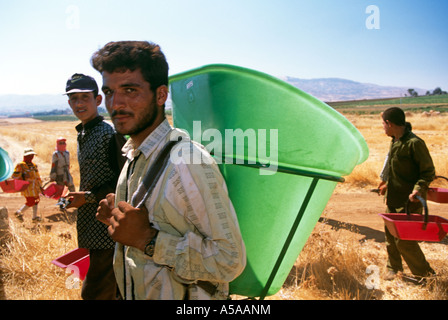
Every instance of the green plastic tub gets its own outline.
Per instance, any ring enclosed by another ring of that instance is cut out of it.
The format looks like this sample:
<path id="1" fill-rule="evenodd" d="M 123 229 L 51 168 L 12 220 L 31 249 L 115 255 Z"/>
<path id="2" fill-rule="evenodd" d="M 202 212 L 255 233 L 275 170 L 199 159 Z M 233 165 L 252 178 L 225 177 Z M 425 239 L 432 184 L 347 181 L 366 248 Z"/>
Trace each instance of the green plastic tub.
<path id="1" fill-rule="evenodd" d="M 0 182 L 5 180 L 9 178 L 12 174 L 14 169 L 12 161 L 6 151 L 0 147 Z"/>
<path id="2" fill-rule="evenodd" d="M 344 181 L 343 176 L 350 174 L 355 166 L 365 161 L 368 156 L 368 148 L 364 139 L 357 129 L 343 116 L 321 101 L 283 81 L 260 72 L 230 65 L 209 65 L 169 77 L 174 126 L 186 130 L 192 139 L 204 144 L 217 160 L 228 187 L 229 193 L 237 214 L 247 252 L 247 266 L 241 275 L 230 284 L 231 294 L 263 298 L 279 291 L 324 209 L 338 182 Z"/>

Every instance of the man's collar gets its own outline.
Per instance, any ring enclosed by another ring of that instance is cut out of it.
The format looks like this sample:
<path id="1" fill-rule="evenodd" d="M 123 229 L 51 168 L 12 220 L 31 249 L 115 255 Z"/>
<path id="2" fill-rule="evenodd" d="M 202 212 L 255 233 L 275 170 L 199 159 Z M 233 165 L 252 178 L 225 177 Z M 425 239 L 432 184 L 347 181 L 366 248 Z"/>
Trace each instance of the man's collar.
<path id="1" fill-rule="evenodd" d="M 412 131 L 407 128 L 404 131 L 403 135 L 398 139 L 396 141 L 394 137 L 392 137 L 392 142 L 397 141 L 405 141 L 412 133 Z"/>
<path id="2" fill-rule="evenodd" d="M 160 143 L 161 141 L 165 139 L 166 135 L 173 129 L 166 118 L 158 126 L 155 130 L 150 133 L 136 150 L 135 150 L 132 138 L 128 139 L 128 140 L 122 149 L 123 152 L 130 160 L 140 152 L 144 154 L 145 158 L 148 158 L 154 151 Z M 129 152 L 133 150 L 133 153 Z"/>
<path id="3" fill-rule="evenodd" d="M 78 132 L 80 132 L 84 129 L 90 129 L 92 128 L 99 123 L 104 120 L 103 116 L 98 115 L 98 116 L 88 122 L 84 125 L 81 123 L 79 124 L 75 127 Z"/>

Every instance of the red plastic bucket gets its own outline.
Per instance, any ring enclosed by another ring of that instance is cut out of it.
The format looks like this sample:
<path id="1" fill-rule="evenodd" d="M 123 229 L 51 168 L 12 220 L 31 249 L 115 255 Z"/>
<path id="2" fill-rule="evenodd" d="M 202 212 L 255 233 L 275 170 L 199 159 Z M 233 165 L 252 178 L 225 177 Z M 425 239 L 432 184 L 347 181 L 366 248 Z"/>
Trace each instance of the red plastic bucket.
<path id="1" fill-rule="evenodd" d="M 51 182 L 50 184 L 44 186 L 43 189 L 43 193 L 46 197 L 58 200 L 61 196 L 64 190 L 65 186 L 59 185 L 55 182 Z"/>
<path id="2" fill-rule="evenodd" d="M 70 266 L 72 267 L 71 269 L 79 273 L 74 275 L 79 277 L 80 280 L 84 280 L 89 268 L 90 263 L 90 259 L 88 250 L 84 248 L 77 248 L 59 257 L 52 261 L 53 264 L 57 266 L 62 268 L 66 268 Z"/>
<path id="3" fill-rule="evenodd" d="M 427 200 L 439 203 L 448 203 L 448 189 L 442 188 L 429 188 L 427 194 Z"/>
<path id="4" fill-rule="evenodd" d="M 388 230 L 395 237 L 404 240 L 422 241 L 439 242 L 445 237 L 448 231 L 448 220 L 439 216 L 429 215 L 425 200 L 421 197 L 417 197 L 423 204 L 425 213 L 424 215 L 418 214 L 409 214 L 406 207 L 406 213 L 387 213 L 379 214 L 383 219 Z"/>
<path id="5" fill-rule="evenodd" d="M 448 203 L 448 189 L 442 188 L 429 188 L 427 194 L 427 200 L 439 203 Z M 447 178 L 443 176 L 436 176 L 435 179 L 444 179 L 448 181 L 448 178 Z"/>
<path id="6" fill-rule="evenodd" d="M 0 182 L 0 186 L 5 193 L 10 193 L 19 192 L 24 190 L 28 187 L 29 183 L 30 182 L 22 180 L 14 179 L 7 179 L 7 180 Z"/>
<path id="7" fill-rule="evenodd" d="M 384 220 L 387 228 L 394 237 L 404 240 L 439 242 L 445 237 L 448 231 L 448 220 L 438 216 L 428 216 L 428 222 L 424 222 L 424 216 L 419 214 L 380 214 Z"/>

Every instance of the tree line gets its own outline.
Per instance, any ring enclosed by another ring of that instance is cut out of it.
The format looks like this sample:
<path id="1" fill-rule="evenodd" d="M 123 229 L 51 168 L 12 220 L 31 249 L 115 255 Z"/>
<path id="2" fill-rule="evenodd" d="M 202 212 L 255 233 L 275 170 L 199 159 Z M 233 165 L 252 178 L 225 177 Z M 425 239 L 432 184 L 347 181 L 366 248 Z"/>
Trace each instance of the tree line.
<path id="1" fill-rule="evenodd" d="M 425 95 L 427 96 L 440 95 L 447 94 L 447 92 L 442 90 L 440 87 L 437 87 L 431 92 L 428 90 Z M 410 88 L 408 91 L 409 95 L 413 97 L 417 97 L 418 95 L 418 94 L 414 89 Z"/>

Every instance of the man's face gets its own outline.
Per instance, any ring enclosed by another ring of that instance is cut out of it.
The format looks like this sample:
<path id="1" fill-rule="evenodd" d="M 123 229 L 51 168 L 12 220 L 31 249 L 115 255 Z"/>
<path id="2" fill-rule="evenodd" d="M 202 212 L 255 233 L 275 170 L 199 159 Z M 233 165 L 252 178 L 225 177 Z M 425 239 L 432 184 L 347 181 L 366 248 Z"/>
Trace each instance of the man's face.
<path id="1" fill-rule="evenodd" d="M 97 108 L 101 103 L 102 98 L 99 94 L 95 99 L 93 92 L 80 92 L 78 93 L 71 93 L 69 96 L 69 100 L 68 102 L 76 117 L 84 124 L 95 118 L 98 114 Z"/>
<path id="2" fill-rule="evenodd" d="M 61 152 L 65 152 L 66 150 L 66 142 L 63 140 L 59 141 L 57 141 L 57 150 Z"/>
<path id="3" fill-rule="evenodd" d="M 156 97 L 156 93 L 151 90 L 150 85 L 143 77 L 140 69 L 132 71 L 118 72 L 109 73 L 105 71 L 102 73 L 103 79 L 103 85 L 102 89 L 105 95 L 106 106 L 116 129 L 118 133 L 129 135 L 134 138 L 138 136 L 146 137 L 158 124 L 155 120 L 159 120 L 163 109 L 163 104 Z"/>
<path id="4" fill-rule="evenodd" d="M 391 130 L 390 122 L 388 121 L 383 120 L 382 122 L 383 124 L 383 128 L 386 135 L 390 136 L 392 135 Z"/>

